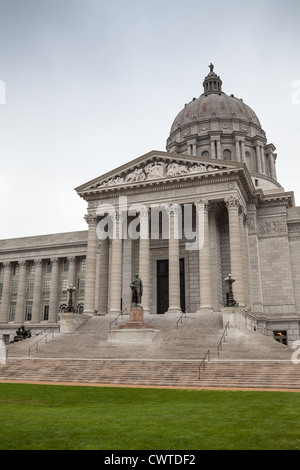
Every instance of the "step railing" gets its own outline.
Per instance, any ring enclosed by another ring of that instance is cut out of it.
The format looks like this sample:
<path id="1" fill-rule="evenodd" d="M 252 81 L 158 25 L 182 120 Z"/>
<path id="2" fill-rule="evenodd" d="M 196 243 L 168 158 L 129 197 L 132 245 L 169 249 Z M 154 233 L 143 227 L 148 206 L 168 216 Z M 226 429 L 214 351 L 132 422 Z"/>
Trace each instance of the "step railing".
<path id="1" fill-rule="evenodd" d="M 176 323 L 176 329 L 178 330 L 179 321 L 182 325 L 183 321 L 183 317 L 186 317 L 186 312 L 189 307 L 189 306 L 190 305 L 186 306 L 183 312 L 179 318 L 178 319 Z"/>
<path id="2" fill-rule="evenodd" d="M 201 367 L 203 367 L 204 372 L 205 370 L 205 361 L 209 362 L 210 360 L 210 350 L 208 349 L 201 362 L 199 366 L 199 373 L 198 378 L 200 381 L 201 375 Z"/>
<path id="3" fill-rule="evenodd" d="M 35 347 L 35 351 L 37 351 L 38 347 L 38 345 L 41 341 L 45 339 L 45 343 L 47 343 L 48 340 L 48 336 L 52 334 L 52 338 L 53 338 L 55 333 L 55 329 L 53 328 L 49 328 L 49 332 L 44 336 L 38 340 L 33 344 L 29 347 L 28 352 L 28 356 L 29 358 L 31 354 L 31 350 Z M 43 331 L 48 331 L 46 330 L 48 329 L 44 330 Z M 40 333 L 42 334 L 44 332 Z"/>
<path id="4" fill-rule="evenodd" d="M 217 350 L 218 358 L 220 357 L 220 349 L 222 352 L 222 343 L 225 342 L 225 339 L 228 333 L 229 327 L 229 320 L 226 325 L 220 340 Z"/>
<path id="5" fill-rule="evenodd" d="M 111 330 L 112 324 L 115 322 L 117 326 L 117 321 L 120 316 L 126 315 L 128 314 L 127 311 L 128 310 L 127 307 L 122 311 L 109 323 L 109 328 L 111 332 Z M 127 313 L 124 313 L 125 312 Z"/>

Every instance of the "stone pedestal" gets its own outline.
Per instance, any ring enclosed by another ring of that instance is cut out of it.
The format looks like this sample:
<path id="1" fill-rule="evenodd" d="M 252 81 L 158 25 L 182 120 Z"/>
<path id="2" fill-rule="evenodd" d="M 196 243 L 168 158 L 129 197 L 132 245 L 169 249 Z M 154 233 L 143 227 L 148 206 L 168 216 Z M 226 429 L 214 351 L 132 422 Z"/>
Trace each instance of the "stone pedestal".
<path id="1" fill-rule="evenodd" d="M 86 322 L 89 317 L 88 315 L 76 314 L 77 313 L 67 312 L 65 313 L 61 313 L 60 316 L 60 333 L 65 333 L 69 334 L 73 333 L 76 329 L 84 323 Z"/>
<path id="2" fill-rule="evenodd" d="M 229 322 L 229 327 L 232 329 L 237 328 L 235 329 L 240 329 L 240 323 L 241 315 L 240 317 L 239 307 L 225 307 L 221 309 L 221 310 L 223 317 L 223 323 L 225 327 L 228 322 Z"/>
<path id="3" fill-rule="evenodd" d="M 0 364 L 4 365 L 5 363 L 6 365 L 6 348 L 5 344 L 1 339 L 0 341 Z"/>
<path id="4" fill-rule="evenodd" d="M 145 323 L 144 322 L 144 311 L 143 307 L 131 307 L 130 310 L 130 317 L 129 322 L 124 325 L 120 325 L 118 329 L 151 329 L 153 328 Z"/>
<path id="5" fill-rule="evenodd" d="M 126 342 L 147 343 L 152 342 L 155 337 L 159 332 L 161 330 L 155 330 L 152 326 L 148 325 L 144 322 L 144 311 L 143 307 L 131 307 L 130 312 L 130 318 L 128 323 L 121 325 L 115 330 L 110 331 L 108 335 L 108 342 Z"/>

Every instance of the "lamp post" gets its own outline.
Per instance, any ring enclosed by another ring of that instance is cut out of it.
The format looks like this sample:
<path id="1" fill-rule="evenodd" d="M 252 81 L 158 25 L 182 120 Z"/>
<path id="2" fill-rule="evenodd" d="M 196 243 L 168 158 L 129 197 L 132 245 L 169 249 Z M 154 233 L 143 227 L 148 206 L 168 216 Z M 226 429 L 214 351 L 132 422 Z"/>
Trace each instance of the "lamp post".
<path id="1" fill-rule="evenodd" d="M 230 307 L 234 306 L 238 306 L 238 303 L 234 300 L 234 296 L 233 292 L 232 285 L 235 281 L 235 280 L 230 273 L 226 279 L 225 277 L 225 282 L 228 283 L 229 287 L 229 291 L 227 301 L 226 306 L 230 306 Z"/>
<path id="2" fill-rule="evenodd" d="M 70 312 L 74 313 L 75 311 L 74 307 L 73 306 L 73 300 L 72 296 L 74 291 L 75 291 L 75 288 L 71 283 L 67 290 L 69 293 L 69 297 L 66 312 Z"/>

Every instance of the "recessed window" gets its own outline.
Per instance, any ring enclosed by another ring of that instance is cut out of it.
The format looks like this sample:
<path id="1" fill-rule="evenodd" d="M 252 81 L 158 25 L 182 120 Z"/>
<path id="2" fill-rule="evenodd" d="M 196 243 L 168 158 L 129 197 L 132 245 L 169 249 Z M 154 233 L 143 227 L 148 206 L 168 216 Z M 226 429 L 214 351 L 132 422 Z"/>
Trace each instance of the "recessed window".
<path id="1" fill-rule="evenodd" d="M 278 331 L 273 331 L 275 341 L 280 342 L 282 344 L 287 345 L 287 331 L 285 330 L 282 330 Z"/>

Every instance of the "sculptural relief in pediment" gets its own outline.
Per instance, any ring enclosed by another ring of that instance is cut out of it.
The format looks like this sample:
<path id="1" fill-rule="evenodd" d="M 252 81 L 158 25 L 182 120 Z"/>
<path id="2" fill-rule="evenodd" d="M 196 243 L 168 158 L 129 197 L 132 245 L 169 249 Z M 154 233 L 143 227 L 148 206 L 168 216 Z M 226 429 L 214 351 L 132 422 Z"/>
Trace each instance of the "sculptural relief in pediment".
<path id="1" fill-rule="evenodd" d="M 135 169 L 124 175 L 121 174 L 110 178 L 94 186 L 94 187 L 101 188 L 120 185 L 124 185 L 133 183 L 144 182 L 165 178 L 171 178 L 183 176 L 194 175 L 198 173 L 202 173 L 211 171 L 220 170 L 220 166 L 188 162 L 190 163 L 180 163 L 174 162 L 168 163 L 161 161 L 154 161 L 142 167 L 135 168 Z"/>

